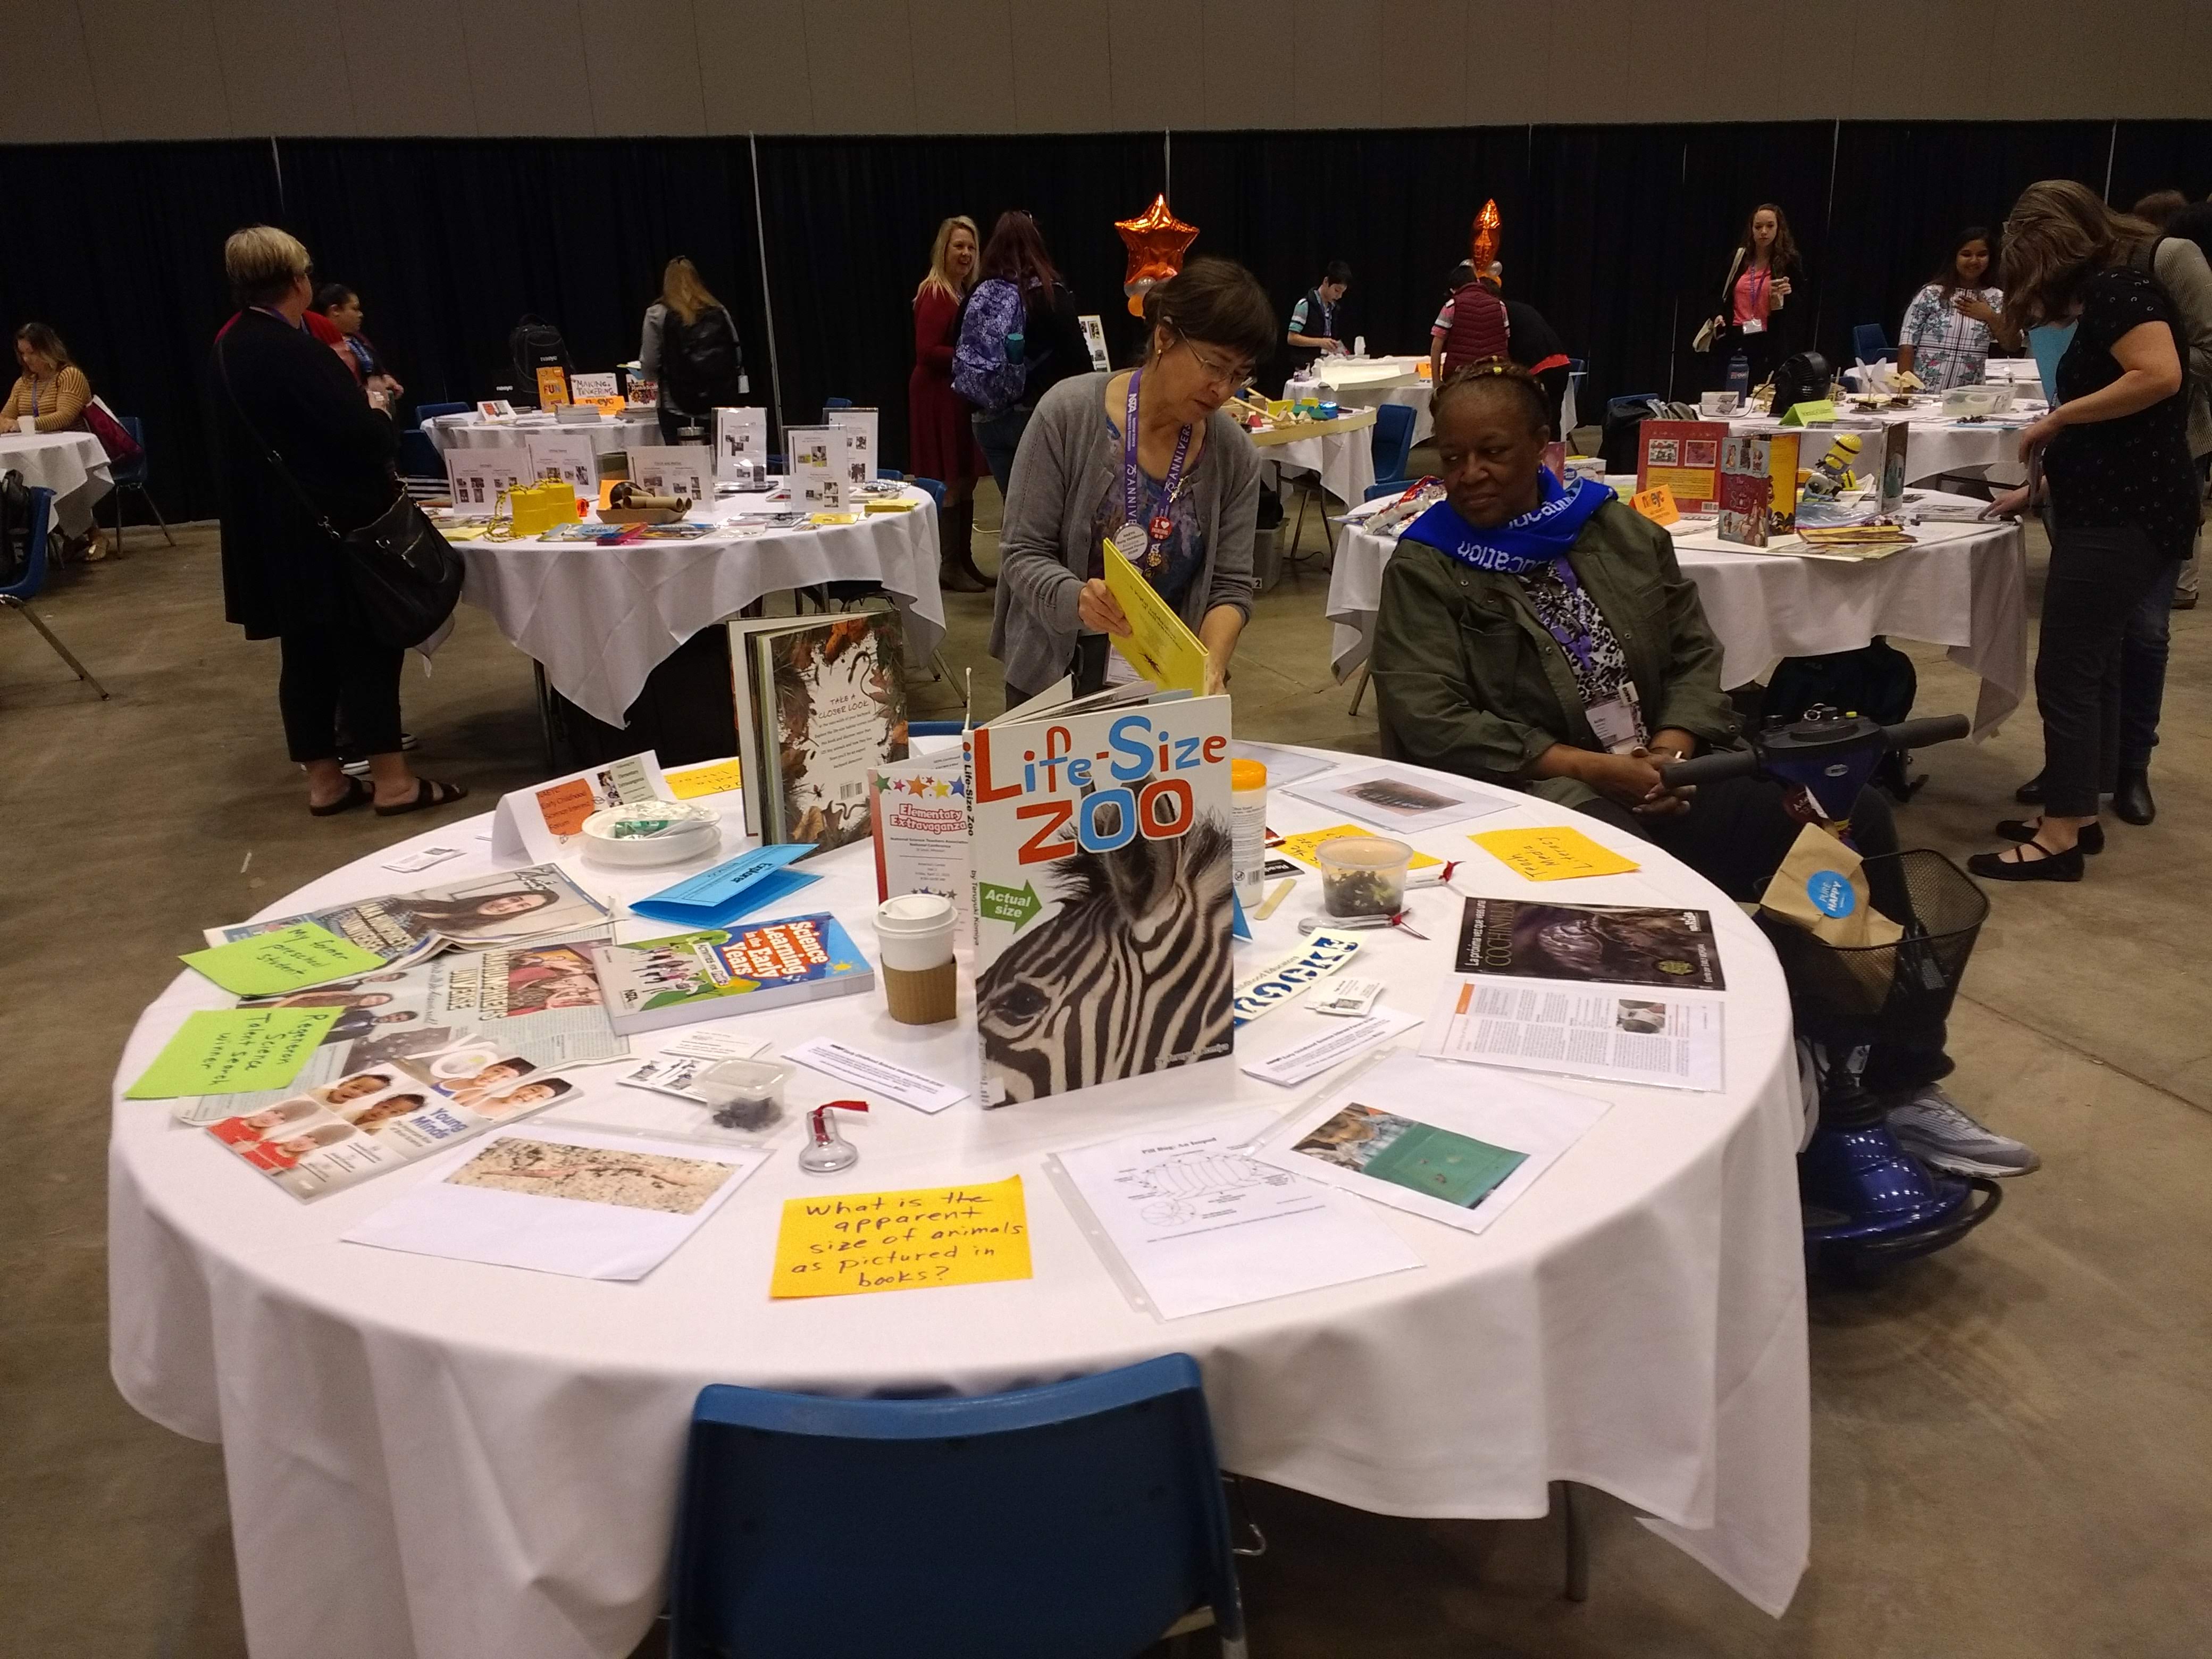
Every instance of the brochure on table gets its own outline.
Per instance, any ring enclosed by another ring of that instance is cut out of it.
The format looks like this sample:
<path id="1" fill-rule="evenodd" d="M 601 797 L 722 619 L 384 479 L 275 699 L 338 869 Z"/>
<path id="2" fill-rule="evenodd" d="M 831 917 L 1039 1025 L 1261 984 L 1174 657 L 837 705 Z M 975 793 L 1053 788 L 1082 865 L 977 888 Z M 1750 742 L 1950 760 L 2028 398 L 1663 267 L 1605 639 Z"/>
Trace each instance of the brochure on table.
<path id="1" fill-rule="evenodd" d="M 697 1231 L 771 1155 L 760 1148 L 710 1146 L 566 1127 L 500 1133 L 444 1161 L 416 1188 L 342 1236 L 348 1241 L 386 1249 L 591 1279 L 630 1282 L 645 1277 Z"/>
<path id="2" fill-rule="evenodd" d="M 593 813 L 617 804 L 638 804 L 672 798 L 655 752 L 647 750 L 507 793 L 498 804 L 493 823 L 493 852 L 499 857 L 529 857 L 544 861 L 580 851 L 584 822 Z"/>
<path id="3" fill-rule="evenodd" d="M 809 514 L 852 511 L 857 500 L 852 482 L 848 429 L 826 425 L 785 428 L 789 464 L 788 479 L 793 508 Z"/>
<path id="4" fill-rule="evenodd" d="M 959 921 L 959 944 L 972 945 L 975 931 L 966 786 L 959 752 L 943 757 L 917 757 L 871 769 L 871 830 L 879 902 L 909 894 L 933 893 L 951 899 Z"/>
<path id="5" fill-rule="evenodd" d="M 715 498 L 713 452 L 702 445 L 681 446 L 635 446 L 628 451 L 629 482 L 651 493 L 686 498 L 696 507 L 703 504 L 711 506 Z"/>
<path id="6" fill-rule="evenodd" d="M 1368 1063 L 1279 1121 L 1252 1148 L 1255 1159 L 1304 1178 L 1470 1232 L 1483 1232 L 1609 1109 L 1608 1103 L 1508 1077 L 1482 1073 L 1394 1050 Z"/>
<path id="7" fill-rule="evenodd" d="M 721 407 L 714 410 L 714 472 L 723 481 L 763 481 L 767 475 L 769 452 L 765 409 L 752 407 Z"/>
<path id="8" fill-rule="evenodd" d="M 1478 817 L 1505 810 L 1511 802 L 1432 775 L 1385 765 L 1307 779 L 1289 786 L 1286 793 L 1397 834 L 1408 834 Z"/>
<path id="9" fill-rule="evenodd" d="M 1442 983 L 1424 1029 L 1420 1052 L 1433 1058 L 1685 1090 L 1717 1091 L 1723 1088 L 1723 1005 L 1719 999 L 1661 994 L 1655 991 L 1569 990 L 1554 982 L 1498 976 L 1453 977 Z"/>
<path id="10" fill-rule="evenodd" d="M 1712 991 L 1726 988 L 1710 912 L 1695 908 L 1581 905 L 1471 896 L 1466 898 L 1453 966 L 1459 974 Z"/>
<path id="11" fill-rule="evenodd" d="M 598 458 L 590 437 L 580 432 L 532 432 L 527 440 L 534 476 L 539 478 L 557 477 L 569 484 L 580 500 L 596 501 L 598 495 Z"/>
<path id="12" fill-rule="evenodd" d="M 509 444 L 452 449 L 445 453 L 450 499 L 456 516 L 490 516 L 502 492 L 534 481 L 538 472 L 527 444 L 519 441 Z"/>
<path id="13" fill-rule="evenodd" d="M 873 408 L 852 407 L 825 410 L 825 422 L 843 434 L 845 477 L 848 484 L 854 488 L 875 480 L 878 465 L 879 411 Z M 854 498 L 848 492 L 848 503 Z"/>
<path id="14" fill-rule="evenodd" d="M 1276 1114 L 1264 1109 L 1115 1139 L 1047 1159 L 1047 1166 L 1085 1234 L 1136 1308 L 1170 1320 L 1422 1267 L 1421 1257 L 1382 1218 L 1325 1183 L 1304 1179 L 1253 1157 L 1249 1145 L 1276 1125 Z"/>

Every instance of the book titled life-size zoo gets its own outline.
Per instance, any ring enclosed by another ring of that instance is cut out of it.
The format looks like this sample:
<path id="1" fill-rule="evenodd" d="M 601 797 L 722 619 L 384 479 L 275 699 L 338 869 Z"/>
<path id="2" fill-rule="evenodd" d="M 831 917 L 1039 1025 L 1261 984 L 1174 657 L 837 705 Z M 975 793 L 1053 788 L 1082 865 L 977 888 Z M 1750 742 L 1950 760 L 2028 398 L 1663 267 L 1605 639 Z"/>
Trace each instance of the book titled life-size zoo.
<path id="1" fill-rule="evenodd" d="M 1230 1054 L 1232 1041 L 1230 699 L 1160 695 L 1144 686 L 1069 702 L 1063 686 L 969 733 L 964 744 L 976 922 L 976 994 L 984 1104 L 1001 1106 Z"/>

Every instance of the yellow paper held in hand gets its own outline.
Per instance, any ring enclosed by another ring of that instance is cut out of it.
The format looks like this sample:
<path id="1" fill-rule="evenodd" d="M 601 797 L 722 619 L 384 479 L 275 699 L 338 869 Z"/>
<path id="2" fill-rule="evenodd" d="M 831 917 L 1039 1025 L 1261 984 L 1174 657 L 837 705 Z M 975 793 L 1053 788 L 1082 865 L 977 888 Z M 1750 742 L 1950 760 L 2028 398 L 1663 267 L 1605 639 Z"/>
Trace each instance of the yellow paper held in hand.
<path id="1" fill-rule="evenodd" d="M 1194 696 L 1204 694 L 1207 653 L 1203 644 L 1120 550 L 1109 541 L 1104 544 L 1104 580 L 1128 621 L 1132 630 L 1128 636 L 1109 635 L 1114 647 L 1142 678 L 1165 690 L 1186 690 Z"/>
<path id="2" fill-rule="evenodd" d="M 1018 1175 L 997 1182 L 787 1200 L 779 1233 L 770 1292 L 773 1298 L 811 1297 L 1027 1279 L 1032 1276 L 1022 1181 Z"/>
<path id="3" fill-rule="evenodd" d="M 1540 881 L 1636 872 L 1641 866 L 1571 828 L 1562 826 L 1522 830 L 1504 830 L 1472 834 L 1469 838 L 1526 878 Z"/>

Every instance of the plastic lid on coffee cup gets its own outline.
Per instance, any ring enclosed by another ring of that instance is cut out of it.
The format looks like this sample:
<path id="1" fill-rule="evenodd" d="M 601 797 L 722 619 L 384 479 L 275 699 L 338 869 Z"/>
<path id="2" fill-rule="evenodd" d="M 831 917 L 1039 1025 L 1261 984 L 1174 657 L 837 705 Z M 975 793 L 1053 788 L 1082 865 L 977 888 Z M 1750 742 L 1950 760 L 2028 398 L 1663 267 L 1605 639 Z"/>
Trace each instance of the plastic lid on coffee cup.
<path id="1" fill-rule="evenodd" d="M 940 894 L 918 893 L 893 897 L 878 905 L 874 923 L 878 933 L 890 934 L 929 933 L 952 924 L 956 916 L 952 900 Z"/>

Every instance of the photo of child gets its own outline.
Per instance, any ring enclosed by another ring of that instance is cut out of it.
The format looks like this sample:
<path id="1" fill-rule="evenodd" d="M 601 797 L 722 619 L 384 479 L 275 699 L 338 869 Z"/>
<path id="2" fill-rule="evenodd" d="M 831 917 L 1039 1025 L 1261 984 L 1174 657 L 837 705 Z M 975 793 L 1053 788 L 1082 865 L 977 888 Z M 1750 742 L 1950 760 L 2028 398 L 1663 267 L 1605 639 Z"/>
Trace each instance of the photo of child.
<path id="1" fill-rule="evenodd" d="M 244 1150 L 246 1160 L 264 1170 L 276 1171 L 293 1169 L 302 1158 L 353 1136 L 357 1132 L 350 1123 L 326 1123 L 276 1139 L 264 1139 Z"/>
<path id="2" fill-rule="evenodd" d="M 261 1141 L 272 1131 L 278 1131 L 317 1114 L 320 1108 L 313 1098 L 299 1097 L 253 1113 L 219 1121 L 210 1127 L 217 1139 L 240 1147 Z"/>
<path id="3" fill-rule="evenodd" d="M 420 1109 L 428 1103 L 428 1097 L 422 1093 L 399 1092 L 374 1102 L 351 1118 L 354 1127 L 365 1132 L 373 1132 L 397 1119 Z"/>

